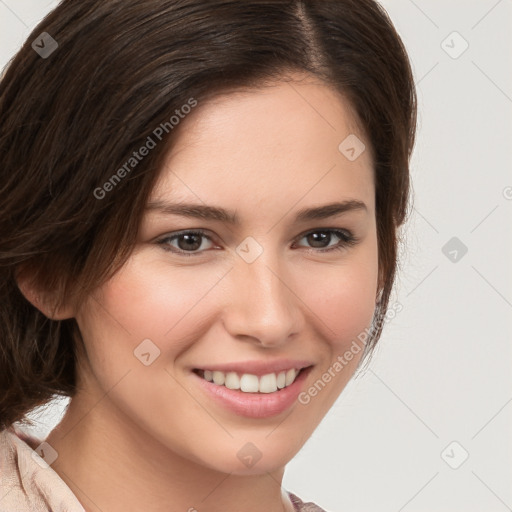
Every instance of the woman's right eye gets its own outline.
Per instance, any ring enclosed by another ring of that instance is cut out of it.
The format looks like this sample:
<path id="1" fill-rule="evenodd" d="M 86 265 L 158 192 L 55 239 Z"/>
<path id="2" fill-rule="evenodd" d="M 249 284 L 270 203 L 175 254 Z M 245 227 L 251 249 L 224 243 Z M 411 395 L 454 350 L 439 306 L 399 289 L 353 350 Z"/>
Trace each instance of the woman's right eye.
<path id="1" fill-rule="evenodd" d="M 203 246 L 202 239 L 206 239 L 212 242 L 212 239 L 200 230 L 194 230 L 192 231 L 184 231 L 170 236 L 166 236 L 158 240 L 157 243 L 163 246 L 164 250 L 165 250 L 186 256 L 195 256 L 201 254 L 205 249 Z M 171 245 L 171 243 L 176 241 L 178 246 L 178 247 Z M 203 250 L 199 251 L 197 250 L 202 248 Z"/>

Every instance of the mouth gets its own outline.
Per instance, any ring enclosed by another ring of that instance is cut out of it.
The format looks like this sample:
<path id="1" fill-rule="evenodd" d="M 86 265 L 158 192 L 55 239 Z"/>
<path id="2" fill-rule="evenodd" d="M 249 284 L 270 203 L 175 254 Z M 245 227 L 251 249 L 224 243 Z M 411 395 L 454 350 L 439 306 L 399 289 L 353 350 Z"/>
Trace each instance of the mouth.
<path id="1" fill-rule="evenodd" d="M 201 378 L 218 386 L 223 386 L 232 390 L 238 390 L 244 393 L 275 393 L 292 385 L 300 374 L 309 367 L 302 368 L 291 368 L 278 372 L 272 372 L 259 376 L 251 373 L 227 372 L 216 370 L 210 370 L 194 369 L 193 371 Z"/>
<path id="2" fill-rule="evenodd" d="M 293 406 L 304 387 L 305 380 L 313 369 L 313 365 L 298 367 L 292 367 L 273 372 L 244 373 L 237 371 L 223 371 L 216 369 L 193 369 L 191 373 L 195 383 L 206 396 L 209 403 L 219 406 L 225 411 L 249 418 L 258 419 L 269 418 L 283 413 Z"/>

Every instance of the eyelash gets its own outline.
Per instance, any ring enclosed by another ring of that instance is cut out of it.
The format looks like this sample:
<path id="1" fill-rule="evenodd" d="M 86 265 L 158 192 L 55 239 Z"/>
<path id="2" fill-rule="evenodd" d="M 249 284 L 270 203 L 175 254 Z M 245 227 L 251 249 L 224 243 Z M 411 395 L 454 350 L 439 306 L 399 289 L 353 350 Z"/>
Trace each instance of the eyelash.
<path id="1" fill-rule="evenodd" d="M 342 250 L 348 247 L 356 245 L 358 243 L 359 239 L 353 235 L 351 231 L 346 230 L 330 229 L 317 229 L 306 232 L 298 237 L 299 240 L 313 233 L 329 233 L 334 235 L 342 240 L 336 245 L 332 247 L 316 249 L 311 247 L 308 252 L 324 253 L 338 250 Z M 164 250 L 180 255 L 188 257 L 201 255 L 204 251 L 192 252 L 182 250 L 174 248 L 171 249 L 168 243 L 185 235 L 196 235 L 201 236 L 213 242 L 212 238 L 206 234 L 206 232 L 202 230 L 190 230 L 180 232 L 171 236 L 166 236 L 156 241 L 157 244 L 161 245 Z"/>

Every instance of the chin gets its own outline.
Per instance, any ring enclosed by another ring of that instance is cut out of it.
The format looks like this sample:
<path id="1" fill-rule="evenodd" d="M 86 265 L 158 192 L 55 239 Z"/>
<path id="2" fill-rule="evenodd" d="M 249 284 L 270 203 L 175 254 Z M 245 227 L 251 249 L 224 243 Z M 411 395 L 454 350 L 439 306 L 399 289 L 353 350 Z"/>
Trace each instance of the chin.
<path id="1" fill-rule="evenodd" d="M 264 438 L 269 434 L 270 430 L 259 436 L 259 440 L 255 437 L 254 441 L 248 440 L 241 441 L 233 439 L 224 443 L 218 443 L 216 449 L 208 453 L 197 454 L 198 460 L 202 465 L 219 472 L 242 476 L 266 474 L 282 470 L 303 446 L 300 441 L 293 445 L 284 445 L 281 436 L 276 436 L 274 440 Z"/>

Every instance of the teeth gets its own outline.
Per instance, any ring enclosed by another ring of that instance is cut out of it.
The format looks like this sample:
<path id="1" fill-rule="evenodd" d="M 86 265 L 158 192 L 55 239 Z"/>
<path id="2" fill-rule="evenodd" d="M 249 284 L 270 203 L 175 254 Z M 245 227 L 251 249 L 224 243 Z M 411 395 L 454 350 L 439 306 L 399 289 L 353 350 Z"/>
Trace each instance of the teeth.
<path id="1" fill-rule="evenodd" d="M 294 381 L 296 376 L 296 372 L 295 369 L 291 369 L 286 372 L 285 381 L 285 386 L 289 386 Z"/>
<path id="2" fill-rule="evenodd" d="M 246 392 L 259 392 L 259 380 L 257 376 L 249 374 L 243 374 L 240 380 L 240 387 L 241 391 Z"/>
<path id="3" fill-rule="evenodd" d="M 237 374 L 234 372 L 228 372 L 226 375 L 225 384 L 224 384 L 227 388 L 236 390 L 239 389 L 241 384 Z"/>
<path id="4" fill-rule="evenodd" d="M 203 375 L 204 379 L 218 385 L 223 385 L 227 388 L 244 392 L 253 393 L 257 392 L 264 393 L 272 393 L 277 391 L 292 384 L 300 371 L 293 368 L 286 371 L 279 372 L 278 374 L 274 373 L 267 374 L 260 377 L 252 374 L 242 374 L 240 378 L 236 372 L 228 372 L 226 373 L 219 371 L 204 370 Z"/>
<path id="5" fill-rule="evenodd" d="M 225 376 L 223 372 L 217 371 L 213 371 L 213 382 L 218 385 L 223 385 L 225 382 Z"/>
<path id="6" fill-rule="evenodd" d="M 276 374 L 273 373 L 262 376 L 259 381 L 259 392 L 264 393 L 269 393 L 277 391 L 277 379 Z"/>

